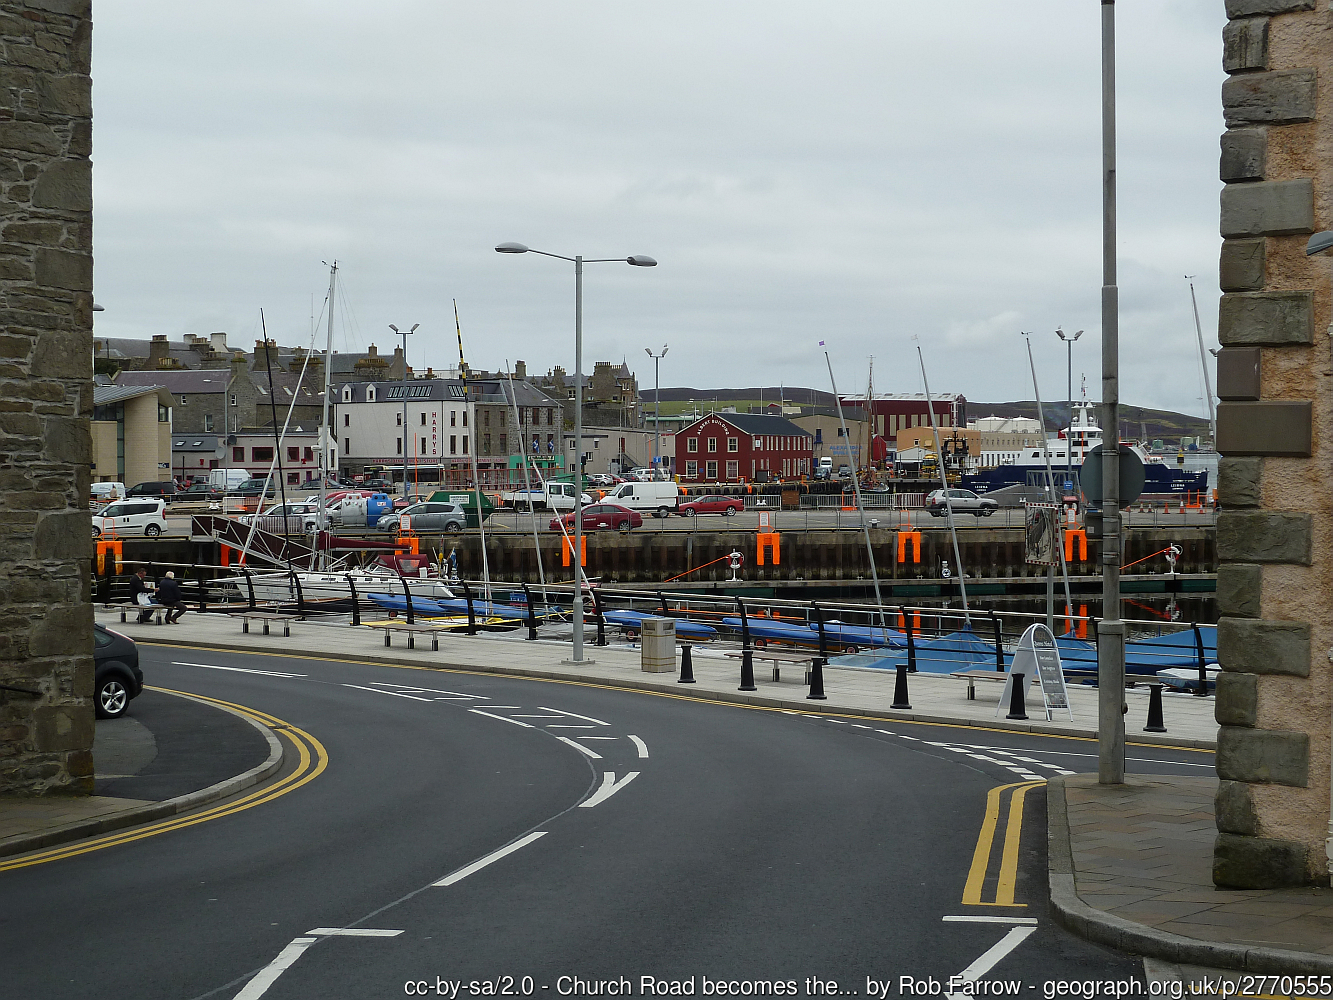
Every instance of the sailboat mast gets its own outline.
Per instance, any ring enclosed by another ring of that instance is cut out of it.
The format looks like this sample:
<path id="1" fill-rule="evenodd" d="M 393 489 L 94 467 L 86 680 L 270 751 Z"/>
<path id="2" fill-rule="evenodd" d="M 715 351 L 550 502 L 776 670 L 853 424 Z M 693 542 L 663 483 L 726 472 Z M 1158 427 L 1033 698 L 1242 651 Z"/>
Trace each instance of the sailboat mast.
<path id="1" fill-rule="evenodd" d="M 472 439 L 469 450 L 472 474 L 476 497 L 482 561 L 485 600 L 489 604 L 492 600 L 484 522 L 485 513 L 482 504 L 482 495 L 476 457 L 476 409 L 474 404 L 469 435 Z M 467 385 L 467 372 L 461 336 L 461 325 L 455 298 L 453 302 L 460 360 L 460 375 L 463 385 L 465 413 L 469 395 Z"/>
<path id="2" fill-rule="evenodd" d="M 325 533 L 326 539 L 329 526 L 326 520 L 326 494 L 333 448 L 331 446 L 335 440 L 330 425 L 330 409 L 334 300 L 337 265 L 336 260 L 331 264 L 327 307 L 328 311 L 326 346 L 324 361 L 324 381 L 320 438 L 320 463 L 319 512 L 318 531 Z M 327 560 L 324 548 L 320 547 L 320 569 L 327 568 Z"/>
<path id="3" fill-rule="evenodd" d="M 1210 377 L 1209 376 L 1207 355 L 1202 335 L 1196 296 L 1192 280 L 1189 280 L 1189 284 L 1200 357 L 1203 373 L 1209 416 L 1209 428 L 1214 448 L 1216 447 L 1216 416 Z"/>

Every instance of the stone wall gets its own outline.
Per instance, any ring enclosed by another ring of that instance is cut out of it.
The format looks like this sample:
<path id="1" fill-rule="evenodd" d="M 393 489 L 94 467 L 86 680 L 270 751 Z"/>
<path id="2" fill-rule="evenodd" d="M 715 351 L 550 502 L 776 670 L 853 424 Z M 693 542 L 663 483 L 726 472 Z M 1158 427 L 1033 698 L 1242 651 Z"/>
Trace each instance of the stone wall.
<path id="1" fill-rule="evenodd" d="M 0 341 L 0 685 L 0 794 L 91 793 L 93 720 L 92 617 L 88 578 L 91 548 L 88 506 L 92 389 L 91 20 L 89 0 L 0 0 Z"/>
<path id="2" fill-rule="evenodd" d="M 1331 362 L 1329 329 L 1331 260 L 1303 256 L 1309 232 L 1333 227 L 1333 17 L 1328 4 L 1307 0 L 1225 0 L 1223 109 L 1227 130 L 1221 139 L 1221 250 L 1218 380 L 1219 495 L 1219 656 L 1217 836 L 1213 879 L 1219 886 L 1258 887 L 1328 881 L 1331 680 L 1333 532 L 1330 525 Z"/>

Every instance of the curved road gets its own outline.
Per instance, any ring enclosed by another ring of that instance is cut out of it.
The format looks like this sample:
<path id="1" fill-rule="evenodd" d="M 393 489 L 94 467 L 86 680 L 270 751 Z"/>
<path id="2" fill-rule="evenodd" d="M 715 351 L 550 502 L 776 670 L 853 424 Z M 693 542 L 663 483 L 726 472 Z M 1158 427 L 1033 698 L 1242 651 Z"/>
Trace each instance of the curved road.
<path id="1" fill-rule="evenodd" d="M 213 650 L 142 646 L 147 682 L 253 708 L 309 735 L 326 769 L 265 804 L 169 832 L 25 868 L 0 869 L 0 937 L 7 957 L 3 993 L 17 997 L 270 998 L 533 995 L 645 995 L 643 976 L 704 995 L 715 980 L 759 982 L 761 995 L 855 995 L 944 995 L 951 976 L 1020 982 L 1020 995 L 1039 997 L 1047 980 L 1142 978 L 1142 963 L 1081 941 L 1052 925 L 1046 907 L 1044 776 L 1095 767 L 1095 745 L 1079 740 L 773 711 L 573 684 Z M 1209 754 L 1134 747 L 1132 771 L 1201 773 Z"/>

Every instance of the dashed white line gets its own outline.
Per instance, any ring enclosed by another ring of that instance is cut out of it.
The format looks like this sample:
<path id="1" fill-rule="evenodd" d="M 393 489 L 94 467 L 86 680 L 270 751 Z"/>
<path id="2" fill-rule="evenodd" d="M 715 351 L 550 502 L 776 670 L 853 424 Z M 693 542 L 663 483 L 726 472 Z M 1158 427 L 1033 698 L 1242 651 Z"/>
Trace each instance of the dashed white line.
<path id="1" fill-rule="evenodd" d="M 375 937 L 395 937 L 405 932 L 401 930 L 366 928 L 336 928 L 320 927 L 308 931 L 307 935 L 318 936 Z"/>
<path id="2" fill-rule="evenodd" d="M 602 759 L 601 755 L 567 737 L 559 736 L 557 739 L 577 749 L 591 758 L 596 759 Z"/>
<path id="3" fill-rule="evenodd" d="M 1013 926 L 1003 938 L 956 976 L 951 978 L 952 983 L 970 983 L 975 982 L 1004 958 L 1037 929 L 1034 925 Z M 960 998 L 970 1000 L 972 994 L 960 991 L 945 995 L 951 998 Z"/>
<path id="4" fill-rule="evenodd" d="M 552 729 L 581 729 L 579 730 L 593 729 L 597 728 L 596 726 L 579 724 L 557 724 L 553 723 L 546 726 L 545 728 Z"/>
<path id="5" fill-rule="evenodd" d="M 1011 925 L 1035 926 L 1038 922 L 1036 918 L 1024 917 L 990 916 L 982 915 L 946 915 L 941 918 L 943 922 L 989 923 Z"/>
<path id="6" fill-rule="evenodd" d="M 252 978 L 233 1000 L 259 1000 L 282 973 L 294 963 L 307 948 L 318 940 L 316 937 L 304 936 L 295 938 L 279 953 L 277 957 Z"/>
<path id="7" fill-rule="evenodd" d="M 646 759 L 649 757 L 648 749 L 645 742 L 640 738 L 634 735 L 628 735 L 627 738 L 636 746 L 639 758 Z"/>
<path id="8" fill-rule="evenodd" d="M 546 835 L 546 830 L 531 833 L 508 845 L 468 865 L 433 883 L 434 887 L 446 887 L 450 886 Z"/>
<path id="9" fill-rule="evenodd" d="M 538 706 L 543 712 L 554 712 L 561 715 L 577 718 L 603 726 L 608 726 L 611 724 L 600 720 L 579 714 L 551 708 L 544 706 Z"/>
<path id="10" fill-rule="evenodd" d="M 431 703 L 433 699 L 421 697 L 396 691 L 383 690 L 378 688 L 366 687 L 359 685 L 343 683 L 342 686 L 385 695 L 392 696 L 414 700 L 421 702 Z"/>
<path id="11" fill-rule="evenodd" d="M 537 728 L 527 723 L 506 716 L 498 715 L 476 708 L 471 708 L 467 711 L 480 715 L 492 718 L 525 728 Z"/>
<path id="12" fill-rule="evenodd" d="M 239 672 L 264 676 L 288 678 L 303 678 L 309 676 L 306 674 L 264 670 L 260 669 L 244 668 L 210 664 L 196 663 L 180 661 L 172 661 L 172 664 L 233 672 Z"/>

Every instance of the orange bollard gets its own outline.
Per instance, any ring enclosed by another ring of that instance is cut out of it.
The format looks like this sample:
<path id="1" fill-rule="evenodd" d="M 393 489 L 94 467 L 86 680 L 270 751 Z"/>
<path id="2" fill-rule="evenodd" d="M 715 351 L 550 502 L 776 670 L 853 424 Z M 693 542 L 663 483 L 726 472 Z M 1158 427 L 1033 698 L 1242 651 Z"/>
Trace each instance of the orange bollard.
<path id="1" fill-rule="evenodd" d="M 569 536 L 562 536 L 562 566 L 567 567 L 571 566 L 571 562 L 573 547 L 572 538 Z M 580 541 L 580 565 L 586 568 L 586 548 L 587 536 L 581 536 Z"/>
<path id="2" fill-rule="evenodd" d="M 756 564 L 760 566 L 765 565 L 765 552 L 766 548 L 770 549 L 772 565 L 776 566 L 780 564 L 780 535 L 775 532 L 761 532 L 756 535 L 757 545 Z"/>
<path id="3" fill-rule="evenodd" d="M 912 563 L 920 564 L 921 558 L 921 532 L 917 530 L 898 530 L 897 535 L 897 560 L 900 564 L 907 562 L 906 547 L 908 542 L 912 542 Z"/>
<path id="4" fill-rule="evenodd" d="M 1065 529 L 1065 562 L 1075 562 L 1074 549 L 1074 542 L 1078 541 L 1079 551 L 1077 561 L 1087 561 L 1087 541 L 1086 530 L 1081 529 Z"/>

